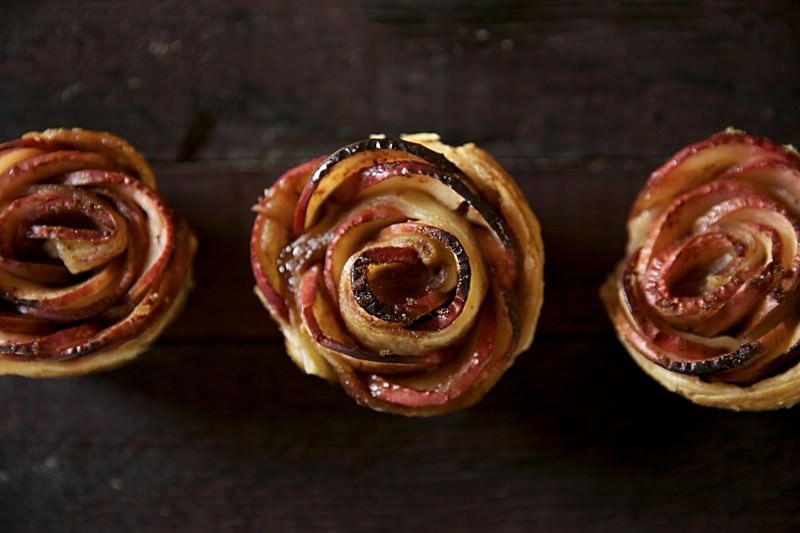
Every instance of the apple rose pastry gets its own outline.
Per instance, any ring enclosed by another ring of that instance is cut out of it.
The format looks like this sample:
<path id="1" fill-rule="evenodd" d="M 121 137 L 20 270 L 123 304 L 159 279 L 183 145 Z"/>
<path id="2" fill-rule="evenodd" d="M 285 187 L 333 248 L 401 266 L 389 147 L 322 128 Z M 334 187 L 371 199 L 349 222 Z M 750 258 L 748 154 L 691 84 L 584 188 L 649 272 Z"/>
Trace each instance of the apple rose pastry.
<path id="1" fill-rule="evenodd" d="M 157 194 L 155 177 L 143 157 L 125 141 L 110 134 L 74 129 L 51 129 L 0 145 L 0 373 L 38 377 L 76 375 L 116 366 L 136 356 L 152 342 L 180 307 L 190 282 L 190 268 L 197 241 L 185 222 L 167 207 Z"/>
<path id="2" fill-rule="evenodd" d="M 652 175 L 634 203 L 629 216 L 627 255 L 600 291 L 620 339 L 637 363 L 661 384 L 699 404 L 738 410 L 763 410 L 791 406 L 800 400 L 800 313 L 798 283 L 800 267 L 798 240 L 800 213 L 800 156 L 793 148 L 778 146 L 766 140 L 730 129 L 681 150 Z"/>
<path id="3" fill-rule="evenodd" d="M 418 134 L 396 138 L 375 137 L 343 147 L 330 156 L 300 165 L 281 176 L 259 202 L 251 239 L 252 265 L 257 283 L 256 292 L 284 333 L 288 354 L 303 371 L 337 382 L 359 403 L 378 410 L 407 415 L 430 415 L 456 410 L 477 402 L 531 343 L 542 300 L 543 250 L 538 222 L 512 179 L 492 157 L 472 144 L 459 147 L 446 146 L 434 134 Z"/>

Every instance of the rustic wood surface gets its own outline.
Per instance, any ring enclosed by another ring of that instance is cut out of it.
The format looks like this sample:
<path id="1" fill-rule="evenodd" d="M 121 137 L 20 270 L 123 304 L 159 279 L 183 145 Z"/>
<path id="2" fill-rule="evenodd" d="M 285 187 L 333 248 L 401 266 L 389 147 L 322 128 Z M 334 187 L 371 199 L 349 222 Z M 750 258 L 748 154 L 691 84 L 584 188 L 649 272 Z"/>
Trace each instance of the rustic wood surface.
<path id="1" fill-rule="evenodd" d="M 329 531 L 796 530 L 800 527 L 800 410 L 745 415 L 698 407 L 663 390 L 638 370 L 616 340 L 595 293 L 623 249 L 625 212 L 650 170 L 679 148 L 731 124 L 781 142 L 800 144 L 800 6 L 795 1 L 631 2 L 486 0 L 212 1 L 5 0 L 0 6 L 0 139 L 56 125 L 109 130 L 129 139 L 154 162 L 166 198 L 189 218 L 202 240 L 189 307 L 149 353 L 121 370 L 61 381 L 0 378 L 0 531 Z M 516 176 L 543 225 L 547 257 L 545 307 L 534 344 L 478 406 L 459 413 L 422 420 L 382 415 L 357 407 L 337 388 L 300 373 L 285 355 L 279 332 L 253 294 L 247 252 L 252 204 L 281 171 L 294 164 L 375 132 L 421 131 L 439 131 L 450 143 L 473 140 L 487 148 Z"/>

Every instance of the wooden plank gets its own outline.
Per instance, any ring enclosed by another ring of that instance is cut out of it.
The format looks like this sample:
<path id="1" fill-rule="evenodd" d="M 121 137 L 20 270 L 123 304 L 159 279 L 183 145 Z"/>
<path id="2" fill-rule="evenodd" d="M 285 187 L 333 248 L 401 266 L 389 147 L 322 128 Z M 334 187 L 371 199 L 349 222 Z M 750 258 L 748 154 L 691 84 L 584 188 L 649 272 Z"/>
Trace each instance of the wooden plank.
<path id="1" fill-rule="evenodd" d="M 126 137 L 153 159 L 261 159 L 316 143 L 343 144 L 376 131 L 399 132 L 427 129 L 441 132 L 454 141 L 515 141 L 524 156 L 600 155 L 604 156 L 657 155 L 731 124 L 782 140 L 798 142 L 797 103 L 800 78 L 797 44 L 800 10 L 796 2 L 702 2 L 636 3 L 479 1 L 333 2 L 142 2 L 135 7 L 88 0 L 81 2 L 13 2 L 1 8 L 2 72 L 11 82 L 0 86 L 0 138 L 13 138 L 25 130 L 70 125 L 110 130 Z"/>
<path id="2" fill-rule="evenodd" d="M 798 451 L 796 410 L 751 416 L 698 408 L 664 391 L 637 370 L 611 337 L 600 338 L 538 343 L 533 351 L 524 355 L 480 405 L 465 412 L 427 420 L 411 420 L 374 413 L 354 405 L 337 389 L 299 373 L 275 347 L 252 345 L 162 347 L 117 372 L 68 380 L 4 379 L 0 392 L 4 423 L 0 429 L 0 524 L 4 531 L 198 530 L 240 528 L 248 530 L 501 529 L 650 529 L 752 527 L 764 522 L 783 530 L 798 525 L 796 494 L 800 479 L 793 465 Z"/>

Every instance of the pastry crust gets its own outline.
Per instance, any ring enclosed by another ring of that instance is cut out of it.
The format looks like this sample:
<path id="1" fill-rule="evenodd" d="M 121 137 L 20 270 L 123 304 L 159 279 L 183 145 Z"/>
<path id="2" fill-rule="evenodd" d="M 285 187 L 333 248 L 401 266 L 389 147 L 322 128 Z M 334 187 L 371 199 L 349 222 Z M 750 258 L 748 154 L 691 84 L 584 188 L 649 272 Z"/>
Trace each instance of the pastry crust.
<path id="1" fill-rule="evenodd" d="M 188 295 L 194 284 L 190 275 L 167 311 L 142 334 L 111 350 L 95 352 L 79 358 L 60 361 L 34 361 L 0 360 L 0 374 L 21 376 L 33 378 L 57 378 L 70 377 L 111 370 L 128 363 L 149 349 L 163 331 L 177 316 L 183 310 Z"/>
<path id="2" fill-rule="evenodd" d="M 634 204 L 629 217 L 627 257 L 618 264 L 599 292 L 620 340 L 639 367 L 667 389 L 701 405 L 740 411 L 759 411 L 790 407 L 800 401 L 800 367 L 797 356 L 800 349 L 800 321 L 798 315 L 798 222 L 800 215 L 800 159 L 792 147 L 781 147 L 731 128 L 683 149 L 653 173 Z"/>
<path id="3" fill-rule="evenodd" d="M 78 129 L 54 129 L 33 133 L 0 145 L 0 295 L 0 373 L 38 378 L 74 376 L 114 368 L 134 358 L 148 348 L 182 308 L 192 284 L 192 262 L 197 246 L 196 237 L 183 219 L 164 204 L 158 194 L 155 176 L 144 158 L 124 140 L 111 134 Z"/>
<path id="4" fill-rule="evenodd" d="M 427 416 L 464 408 L 477 402 L 532 341 L 542 302 L 544 253 L 538 222 L 512 177 L 488 154 L 471 143 L 457 148 L 442 143 L 437 135 L 428 133 L 392 138 L 377 135 L 289 171 L 267 190 L 258 205 L 251 241 L 252 264 L 257 283 L 256 293 L 283 330 L 288 355 L 304 372 L 339 383 L 355 401 L 376 410 L 411 416 Z"/>
<path id="5" fill-rule="evenodd" d="M 519 342 L 520 352 L 528 349 L 532 343 L 544 295 L 543 267 L 544 249 L 539 221 L 529 206 L 525 196 L 514 180 L 490 154 L 472 143 L 454 147 L 442 143 L 437 134 L 417 134 L 405 136 L 406 139 L 420 143 L 442 154 L 473 178 L 475 183 L 486 196 L 497 195 L 498 209 L 511 226 L 521 251 L 522 267 L 528 275 L 528 282 L 519 287 L 522 301 L 540 303 L 526 308 L 526 315 L 521 318 L 522 329 Z"/>
<path id="6" fill-rule="evenodd" d="M 705 381 L 699 377 L 675 372 L 658 365 L 646 357 L 627 340 L 636 333 L 626 318 L 621 306 L 616 281 L 620 273 L 618 269 L 601 288 L 601 297 L 611 319 L 617 328 L 618 338 L 634 361 L 643 371 L 669 391 L 676 393 L 699 405 L 738 411 L 761 411 L 792 407 L 800 401 L 800 365 L 796 365 L 778 375 L 745 386 L 720 382 Z"/>

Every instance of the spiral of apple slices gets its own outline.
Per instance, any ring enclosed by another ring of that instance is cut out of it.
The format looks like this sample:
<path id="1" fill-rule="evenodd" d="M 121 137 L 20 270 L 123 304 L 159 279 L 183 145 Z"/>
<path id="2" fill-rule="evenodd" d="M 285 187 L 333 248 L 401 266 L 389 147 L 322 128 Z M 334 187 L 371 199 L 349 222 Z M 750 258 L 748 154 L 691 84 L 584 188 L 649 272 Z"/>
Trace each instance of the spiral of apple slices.
<path id="1" fill-rule="evenodd" d="M 764 410 L 792 406 L 800 400 L 800 306 L 798 286 L 800 265 L 800 156 L 794 149 L 729 129 L 683 149 L 653 173 L 633 205 L 628 222 L 628 255 L 610 276 L 600 292 L 619 337 L 638 365 L 665 387 L 699 404 L 737 410 Z"/>
<path id="2" fill-rule="evenodd" d="M 257 294 L 283 331 L 288 354 L 304 372 L 338 382 L 356 402 L 380 411 L 413 416 L 440 414 L 473 405 L 492 387 L 517 356 L 531 344 L 542 301 L 543 250 L 538 223 L 520 190 L 501 166 L 485 152 L 471 144 L 458 147 L 445 146 L 435 134 L 419 134 L 395 138 L 375 137 L 343 147 L 330 156 L 297 166 L 280 177 L 259 202 L 251 240 L 251 256 Z"/>
<path id="3" fill-rule="evenodd" d="M 180 308 L 191 281 L 191 264 L 196 246 L 195 238 L 185 221 L 169 209 L 158 195 L 155 177 L 147 162 L 127 142 L 111 134 L 77 129 L 54 129 L 26 134 L 20 139 L 0 144 L 0 373 L 39 377 L 75 375 L 114 367 L 135 357 L 149 346 Z"/>

